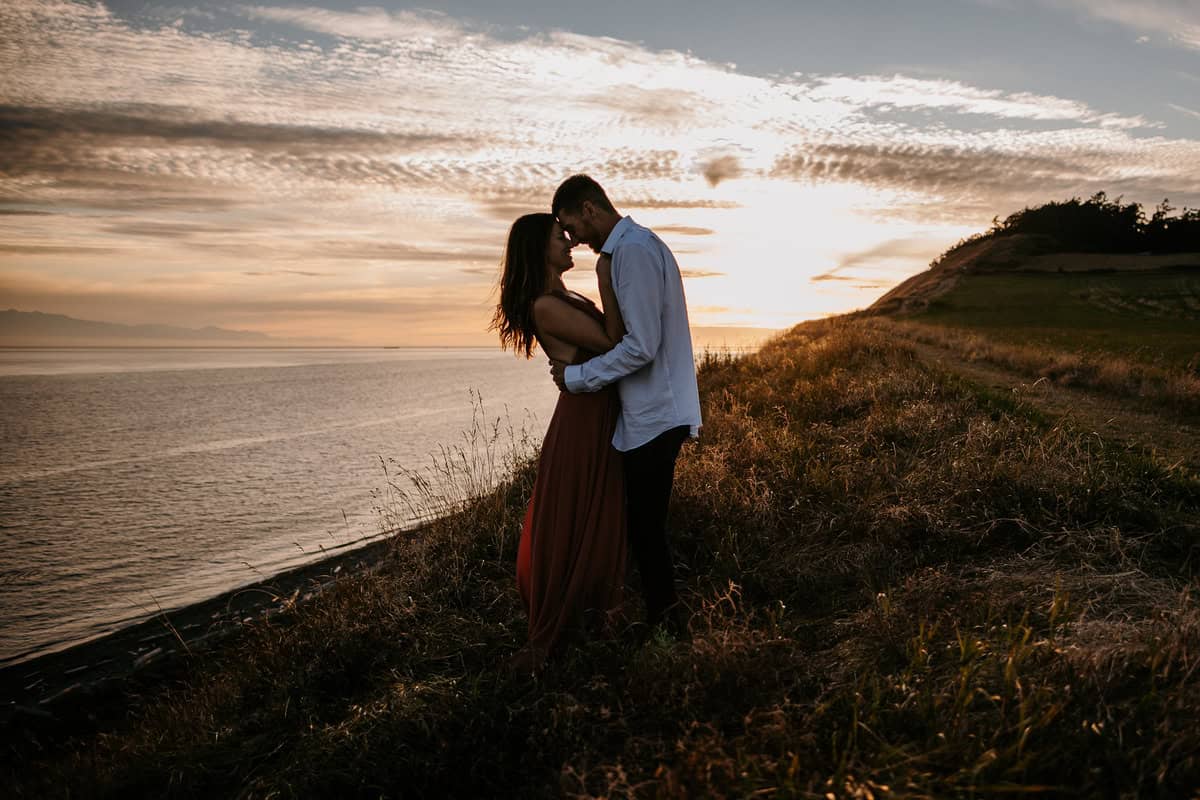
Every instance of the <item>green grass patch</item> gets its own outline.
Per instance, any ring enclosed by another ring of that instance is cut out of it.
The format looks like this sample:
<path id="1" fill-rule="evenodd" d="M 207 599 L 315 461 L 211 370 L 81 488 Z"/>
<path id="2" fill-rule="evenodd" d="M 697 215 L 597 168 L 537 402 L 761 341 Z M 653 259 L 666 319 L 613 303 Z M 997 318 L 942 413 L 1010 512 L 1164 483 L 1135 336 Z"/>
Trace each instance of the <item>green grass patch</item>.
<path id="1" fill-rule="evenodd" d="M 1098 355 L 1108 354 L 1162 368 L 1193 369 L 1200 367 L 1200 272 L 1158 270 L 1142 272 L 1078 273 L 1049 273 L 1025 272 L 965 275 L 954 289 L 931 303 L 929 309 L 910 318 L 915 321 L 969 330 L 1008 344 Z"/>

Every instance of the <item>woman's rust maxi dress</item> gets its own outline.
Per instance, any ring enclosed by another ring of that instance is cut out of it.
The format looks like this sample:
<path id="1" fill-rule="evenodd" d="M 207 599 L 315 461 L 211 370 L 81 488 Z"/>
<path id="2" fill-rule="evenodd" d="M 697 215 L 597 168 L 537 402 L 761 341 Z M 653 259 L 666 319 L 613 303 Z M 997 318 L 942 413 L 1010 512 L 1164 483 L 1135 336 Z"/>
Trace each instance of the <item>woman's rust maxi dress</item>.
<path id="1" fill-rule="evenodd" d="M 542 446 L 533 493 L 527 509 L 518 550 L 517 579 L 529 618 L 529 648 L 538 660 L 549 654 L 564 629 L 586 611 L 612 612 L 620 606 L 626 571 L 627 546 L 623 467 L 621 456 L 610 444 L 621 408 L 615 384 L 596 392 L 575 394 L 561 391 Z M 580 297 L 556 291 L 557 296 L 597 318 L 603 325 L 603 314 L 592 302 Z M 596 354 L 580 349 L 573 363 L 581 363 Z"/>

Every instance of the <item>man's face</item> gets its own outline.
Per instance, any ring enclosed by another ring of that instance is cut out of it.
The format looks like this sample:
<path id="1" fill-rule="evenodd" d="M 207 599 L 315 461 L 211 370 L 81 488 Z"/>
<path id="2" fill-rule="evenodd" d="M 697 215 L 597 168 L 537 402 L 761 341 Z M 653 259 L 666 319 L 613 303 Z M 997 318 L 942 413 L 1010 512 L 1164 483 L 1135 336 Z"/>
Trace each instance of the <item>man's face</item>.
<path id="1" fill-rule="evenodd" d="M 574 244 L 588 244 L 594 252 L 598 253 L 603 245 L 603 241 L 598 241 L 598 231 L 593 221 L 594 210 L 590 202 L 585 201 L 579 210 L 573 211 L 561 210 L 557 218 L 563 230 Z"/>

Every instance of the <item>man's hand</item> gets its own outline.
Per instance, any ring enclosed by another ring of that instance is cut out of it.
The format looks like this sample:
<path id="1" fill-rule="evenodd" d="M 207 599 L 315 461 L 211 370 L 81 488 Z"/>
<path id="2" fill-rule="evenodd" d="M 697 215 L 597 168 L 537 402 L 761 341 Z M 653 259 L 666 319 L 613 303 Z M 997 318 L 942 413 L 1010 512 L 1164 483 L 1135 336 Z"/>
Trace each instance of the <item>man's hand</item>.
<path id="1" fill-rule="evenodd" d="M 561 391 L 566 392 L 568 389 L 565 383 L 564 372 L 567 363 L 553 359 L 549 359 L 551 375 L 555 383 Z"/>

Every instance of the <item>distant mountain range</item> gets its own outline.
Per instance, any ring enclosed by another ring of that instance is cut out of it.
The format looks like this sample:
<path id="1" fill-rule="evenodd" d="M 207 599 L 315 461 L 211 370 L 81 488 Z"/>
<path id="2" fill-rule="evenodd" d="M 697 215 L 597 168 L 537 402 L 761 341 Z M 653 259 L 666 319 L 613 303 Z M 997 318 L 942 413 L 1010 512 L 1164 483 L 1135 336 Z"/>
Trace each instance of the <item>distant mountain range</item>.
<path id="1" fill-rule="evenodd" d="M 156 346 L 334 346 L 346 344 L 334 339 L 310 339 L 278 338 L 256 332 L 232 330 L 209 326 L 197 329 L 158 324 L 128 325 L 80 319 L 58 314 L 9 309 L 0 312 L 0 346 L 21 347 Z M 692 329 L 696 350 L 735 348 L 758 345 L 778 331 L 772 329 L 732 326 L 699 326 Z M 476 346 L 495 344 L 490 336 L 485 340 L 481 337 Z"/>
<path id="2" fill-rule="evenodd" d="M 224 329 L 211 326 L 195 329 L 159 324 L 128 325 L 79 319 L 63 315 L 21 311 L 10 309 L 0 312 L 0 345 L 19 346 L 52 346 L 178 344 L 267 345 L 284 342 L 262 333 Z"/>

